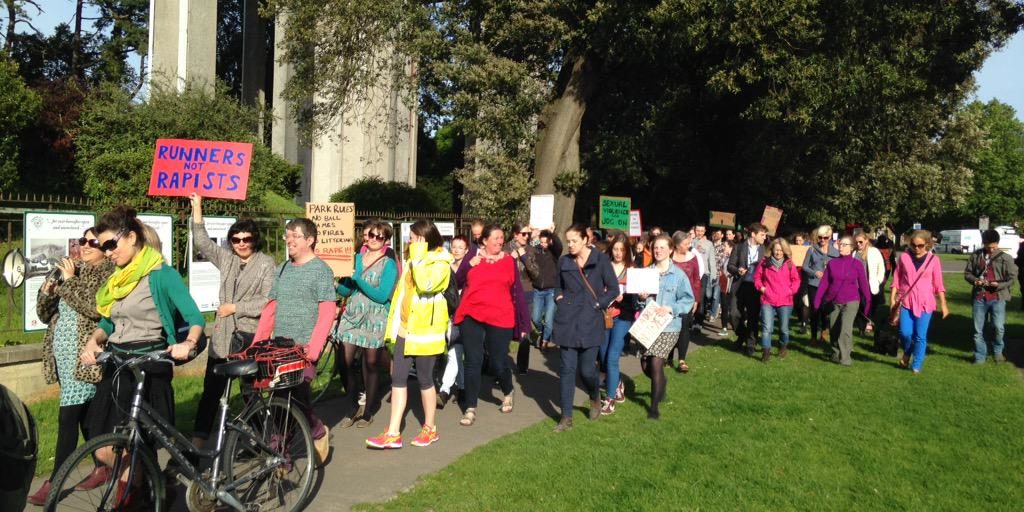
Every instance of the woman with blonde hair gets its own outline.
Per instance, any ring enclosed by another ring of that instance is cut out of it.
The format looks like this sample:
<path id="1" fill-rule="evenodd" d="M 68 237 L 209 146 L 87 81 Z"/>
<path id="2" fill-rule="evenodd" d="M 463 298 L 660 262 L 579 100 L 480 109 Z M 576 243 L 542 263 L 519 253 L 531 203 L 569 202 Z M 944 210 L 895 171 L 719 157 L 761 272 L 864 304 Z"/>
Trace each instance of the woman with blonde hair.
<path id="1" fill-rule="evenodd" d="M 770 359 L 771 341 L 775 314 L 778 314 L 780 330 L 780 346 L 777 357 L 783 358 L 787 356 L 789 339 L 789 318 L 793 308 L 793 298 L 800 288 L 800 275 L 794 263 L 789 245 L 783 238 L 777 238 L 770 243 L 765 257 L 756 268 L 754 276 L 755 287 L 760 292 L 762 336 L 761 335 L 762 362 L 766 362 Z"/>
<path id="2" fill-rule="evenodd" d="M 840 256 L 837 248 L 831 244 L 833 232 L 831 227 L 827 225 L 822 225 L 812 232 L 812 245 L 805 258 L 802 271 L 806 280 L 807 294 L 810 300 L 810 312 L 809 316 L 811 332 L 810 340 L 812 344 L 819 341 L 819 330 L 823 341 L 827 339 L 829 334 L 825 326 L 824 314 L 814 305 L 813 299 L 816 295 L 825 269 L 829 261 Z"/>
<path id="3" fill-rule="evenodd" d="M 899 304 L 900 311 L 899 322 L 899 331 L 904 353 L 899 362 L 901 368 L 911 368 L 914 374 L 918 374 L 921 370 L 927 347 L 927 334 L 932 316 L 936 309 L 935 297 L 939 296 L 939 304 L 943 320 L 948 314 L 941 264 L 936 256 L 930 252 L 933 246 L 931 232 L 923 230 L 916 230 L 909 237 L 908 250 L 901 255 L 893 275 L 893 282 L 890 295 L 890 304 Z"/>
<path id="4" fill-rule="evenodd" d="M 879 249 L 875 248 L 866 233 L 861 232 L 854 236 L 855 250 L 855 257 L 865 265 L 869 284 L 872 294 L 871 309 L 866 312 L 864 331 L 871 333 L 874 329 L 874 312 L 879 304 L 883 303 L 883 295 L 886 276 L 885 261 Z"/>

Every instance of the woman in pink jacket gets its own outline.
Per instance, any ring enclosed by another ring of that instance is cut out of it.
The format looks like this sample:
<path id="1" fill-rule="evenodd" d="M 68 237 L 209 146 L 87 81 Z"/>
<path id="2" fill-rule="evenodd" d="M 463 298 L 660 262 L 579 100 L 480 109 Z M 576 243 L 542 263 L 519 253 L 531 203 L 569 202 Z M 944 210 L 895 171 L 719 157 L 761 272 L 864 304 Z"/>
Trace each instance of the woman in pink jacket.
<path id="1" fill-rule="evenodd" d="M 778 314 L 780 327 L 780 346 L 777 357 L 783 358 L 787 355 L 789 339 L 789 320 L 793 307 L 793 298 L 800 288 L 800 275 L 796 266 L 792 261 L 789 245 L 783 238 L 776 238 L 768 247 L 768 254 L 755 269 L 754 280 L 755 287 L 761 294 L 762 362 L 767 362 L 770 358 L 772 334 L 775 314 Z"/>
<path id="2" fill-rule="evenodd" d="M 948 314 L 941 264 L 938 257 L 930 252 L 932 248 L 932 236 L 929 231 L 917 230 L 911 235 L 908 250 L 901 255 L 893 275 L 893 283 L 891 289 L 890 304 L 900 304 L 899 332 L 904 351 L 903 357 L 898 361 L 901 368 L 911 368 L 915 375 L 920 372 L 927 348 L 927 334 L 932 316 L 936 309 L 936 296 L 938 296 L 943 320 Z"/>

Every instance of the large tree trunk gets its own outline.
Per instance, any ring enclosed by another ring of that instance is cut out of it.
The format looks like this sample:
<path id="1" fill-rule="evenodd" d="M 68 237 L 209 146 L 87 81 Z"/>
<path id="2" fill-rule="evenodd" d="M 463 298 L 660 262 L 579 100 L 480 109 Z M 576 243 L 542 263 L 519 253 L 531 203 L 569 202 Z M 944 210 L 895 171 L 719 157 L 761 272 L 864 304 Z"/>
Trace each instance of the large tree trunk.
<path id="1" fill-rule="evenodd" d="M 571 61 L 571 73 L 560 96 L 547 106 L 542 116 L 543 125 L 536 148 L 535 173 L 536 183 L 535 194 L 555 194 L 554 220 L 558 230 L 565 229 L 572 223 L 575 197 L 559 194 L 555 191 L 554 182 L 557 175 L 563 171 L 580 172 L 579 146 L 580 128 L 586 108 L 586 102 L 592 89 L 585 55 Z"/>
<path id="2" fill-rule="evenodd" d="M 84 0 L 77 0 L 75 11 L 75 19 L 72 48 L 70 75 L 75 78 L 84 78 L 84 74 L 81 68 L 81 42 L 82 20 Z"/>
<path id="3" fill-rule="evenodd" d="M 17 14 L 17 10 L 15 4 L 15 0 L 5 0 L 5 4 L 7 8 L 8 16 L 8 23 L 6 33 L 6 38 L 4 48 L 8 55 L 12 54 L 15 35 L 15 27 Z"/>

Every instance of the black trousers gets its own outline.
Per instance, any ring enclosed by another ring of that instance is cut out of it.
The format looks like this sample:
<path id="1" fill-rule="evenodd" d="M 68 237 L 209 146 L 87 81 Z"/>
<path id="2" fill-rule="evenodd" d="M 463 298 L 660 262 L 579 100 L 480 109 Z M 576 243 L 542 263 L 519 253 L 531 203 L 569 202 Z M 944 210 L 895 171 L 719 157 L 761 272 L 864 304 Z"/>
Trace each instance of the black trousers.
<path id="1" fill-rule="evenodd" d="M 736 324 L 737 344 L 745 343 L 751 347 L 755 345 L 760 333 L 760 294 L 752 282 L 742 281 L 736 292 L 735 303 L 737 316 L 733 320 Z"/>
<path id="2" fill-rule="evenodd" d="M 208 358 L 203 384 L 203 389 L 197 409 L 193 430 L 193 436 L 204 440 L 208 438 L 219 411 L 219 401 L 225 390 L 228 382 L 227 378 L 213 373 L 214 367 L 227 361 L 225 358 Z"/>
<path id="3" fill-rule="evenodd" d="M 50 477 L 51 481 L 61 466 L 76 448 L 78 443 L 79 431 L 87 442 L 91 437 L 86 421 L 89 405 L 88 401 L 83 404 L 63 406 L 59 407 L 58 430 L 53 470 Z"/>
<path id="4" fill-rule="evenodd" d="M 508 396 L 513 390 L 513 384 L 511 370 L 508 364 L 508 351 L 513 332 L 512 328 L 501 328 L 477 321 L 471 317 L 466 317 L 460 326 L 460 330 L 464 347 L 465 369 L 464 381 L 465 387 L 465 408 L 476 408 L 481 387 L 481 378 L 485 348 L 489 356 L 489 367 L 498 379 L 503 393 Z"/>

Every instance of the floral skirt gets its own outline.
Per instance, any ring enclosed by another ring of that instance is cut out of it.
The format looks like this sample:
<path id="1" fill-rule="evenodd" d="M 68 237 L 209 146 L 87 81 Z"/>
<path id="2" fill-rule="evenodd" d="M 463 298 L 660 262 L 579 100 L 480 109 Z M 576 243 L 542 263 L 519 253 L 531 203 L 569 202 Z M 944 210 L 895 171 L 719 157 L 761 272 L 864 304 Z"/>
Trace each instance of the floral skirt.
<path id="1" fill-rule="evenodd" d="M 662 332 L 655 340 L 649 348 L 645 348 L 640 344 L 639 356 L 644 357 L 649 356 L 667 359 L 674 347 L 676 346 L 679 336 L 679 332 Z"/>

